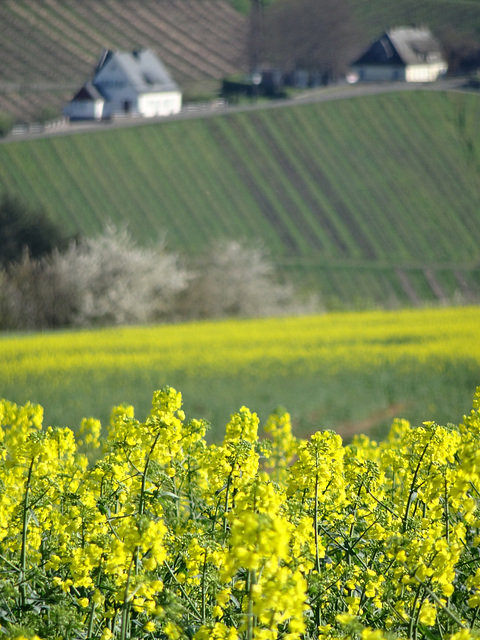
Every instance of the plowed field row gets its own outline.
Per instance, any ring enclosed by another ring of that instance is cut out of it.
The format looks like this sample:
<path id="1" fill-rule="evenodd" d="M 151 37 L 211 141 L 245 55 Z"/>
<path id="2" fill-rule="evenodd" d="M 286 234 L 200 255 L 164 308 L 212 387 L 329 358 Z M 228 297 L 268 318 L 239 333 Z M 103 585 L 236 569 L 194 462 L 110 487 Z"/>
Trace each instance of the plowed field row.
<path id="1" fill-rule="evenodd" d="M 49 0 L 43 3 L 36 0 L 7 0 L 0 4 L 0 23 L 2 27 L 2 37 L 0 41 L 0 57 L 2 64 L 0 71 L 0 94 L 2 98 L 2 111 L 12 114 L 17 121 L 30 120 L 38 110 L 26 108 L 18 98 L 18 91 L 2 89 L 2 83 L 14 83 L 22 86 L 22 90 L 32 94 L 31 85 L 49 82 L 72 86 L 71 93 L 92 75 L 93 70 L 104 48 L 131 50 L 140 47 L 148 47 L 156 51 L 185 92 L 199 90 L 205 85 L 216 89 L 222 77 L 244 68 L 245 61 L 246 19 L 223 0 L 203 0 L 199 3 L 191 0 L 150 0 L 144 3 L 137 0 L 84 0 L 80 3 L 69 0 Z M 60 108 L 59 100 L 51 102 L 51 95 L 41 91 L 42 106 Z"/>

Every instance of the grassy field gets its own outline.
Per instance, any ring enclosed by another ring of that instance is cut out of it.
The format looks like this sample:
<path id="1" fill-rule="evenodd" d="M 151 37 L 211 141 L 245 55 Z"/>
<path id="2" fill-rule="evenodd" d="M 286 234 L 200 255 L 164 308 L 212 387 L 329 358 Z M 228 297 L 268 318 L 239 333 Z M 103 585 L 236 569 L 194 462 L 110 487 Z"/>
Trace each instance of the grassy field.
<path id="1" fill-rule="evenodd" d="M 392 26 L 401 25 L 426 24 L 435 32 L 440 34 L 450 29 L 473 33 L 478 36 L 480 32 L 480 5 L 477 0 L 422 0 L 418 2 L 414 0 L 369 0 L 348 0 L 358 21 L 363 24 L 366 32 L 373 39 L 386 29 Z"/>
<path id="2" fill-rule="evenodd" d="M 305 286 L 315 286 L 330 307 L 359 300 L 384 305 L 415 304 L 420 300 L 450 300 L 454 295 L 473 296 L 480 295 L 479 245 L 480 97 L 472 94 L 415 91 L 224 115 L 202 119 L 149 124 L 127 129 L 0 144 L 0 190 L 13 193 L 30 203 L 42 205 L 70 233 L 96 234 L 108 221 L 127 222 L 133 235 L 143 243 L 166 233 L 168 245 L 184 254 L 198 253 L 214 238 L 262 238 L 274 261 Z"/>
<path id="3" fill-rule="evenodd" d="M 356 431 L 383 434 L 395 416 L 417 421 L 431 419 L 442 423 L 459 420 L 470 407 L 475 387 L 480 384 L 480 307 L 450 309 L 347 313 L 308 317 L 237 321 L 22 335 L 4 335 L 0 337 L 0 396 L 21 404 L 30 400 L 44 405 L 46 423 L 76 428 L 83 416 L 95 416 L 107 424 L 112 406 L 124 402 L 133 404 L 140 419 L 148 413 L 153 391 L 169 383 L 183 393 L 187 415 L 212 421 L 211 439 L 220 437 L 231 413 L 245 405 L 264 419 L 280 405 L 291 412 L 297 434 L 304 436 L 318 429 L 331 428 L 348 438 Z"/>

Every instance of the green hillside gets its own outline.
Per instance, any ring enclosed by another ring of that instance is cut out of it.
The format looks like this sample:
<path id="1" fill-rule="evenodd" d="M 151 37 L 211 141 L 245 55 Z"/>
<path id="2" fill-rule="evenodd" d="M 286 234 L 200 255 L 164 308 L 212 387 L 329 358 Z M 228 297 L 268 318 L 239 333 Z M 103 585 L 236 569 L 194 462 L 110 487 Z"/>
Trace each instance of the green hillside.
<path id="1" fill-rule="evenodd" d="M 372 39 L 391 26 L 418 24 L 426 24 L 435 32 L 440 35 L 452 29 L 465 33 L 473 34 L 480 39 L 480 2 L 476 0 L 417 0 L 348 0 L 356 18 Z"/>
<path id="2" fill-rule="evenodd" d="M 480 97 L 474 94 L 428 91 L 411 91 L 327 102 L 243 112 L 189 120 L 175 120 L 120 129 L 0 144 L 0 189 L 18 195 L 31 204 L 40 204 L 71 233 L 95 234 L 108 222 L 127 222 L 133 234 L 144 243 L 165 233 L 170 247 L 193 255 L 215 238 L 262 238 L 277 263 L 306 288 L 320 290 L 327 305 L 377 303 L 392 305 L 449 299 L 458 294 L 474 300 L 480 294 Z"/>

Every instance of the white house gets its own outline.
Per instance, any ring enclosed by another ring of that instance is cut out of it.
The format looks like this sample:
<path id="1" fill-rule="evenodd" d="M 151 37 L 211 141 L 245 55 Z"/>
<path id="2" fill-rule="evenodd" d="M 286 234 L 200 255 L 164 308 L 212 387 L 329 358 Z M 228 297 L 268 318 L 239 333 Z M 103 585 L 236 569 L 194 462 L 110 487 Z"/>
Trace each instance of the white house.
<path id="1" fill-rule="evenodd" d="M 87 82 L 66 106 L 63 113 L 72 120 L 85 119 L 99 119 L 125 115 L 137 115 L 147 117 L 172 115 L 181 111 L 182 95 L 179 88 L 154 52 L 142 49 L 131 52 L 124 52 L 107 50 L 103 52 L 94 74 L 93 80 Z"/>
<path id="2" fill-rule="evenodd" d="M 385 81 L 430 82 L 436 80 L 447 71 L 447 65 L 438 42 L 428 28 L 419 28 L 397 27 L 386 32 L 377 40 L 351 65 L 353 73 L 361 81 Z"/>

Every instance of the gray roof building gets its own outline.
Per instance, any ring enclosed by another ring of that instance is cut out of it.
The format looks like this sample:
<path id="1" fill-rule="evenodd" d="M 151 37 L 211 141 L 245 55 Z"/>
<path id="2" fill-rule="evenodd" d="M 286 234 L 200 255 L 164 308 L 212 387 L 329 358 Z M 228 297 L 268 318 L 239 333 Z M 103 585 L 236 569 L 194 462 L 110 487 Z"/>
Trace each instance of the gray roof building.
<path id="1" fill-rule="evenodd" d="M 93 83 L 97 88 L 101 86 L 102 70 L 113 63 L 119 67 L 124 73 L 130 84 L 140 93 L 146 93 L 156 91 L 178 91 L 179 87 L 174 81 L 163 64 L 153 51 L 146 49 L 141 49 L 130 52 L 106 50 L 104 51 L 95 71 L 95 75 Z"/>
<path id="2" fill-rule="evenodd" d="M 164 116 L 178 113 L 181 109 L 182 96 L 179 87 L 170 75 L 166 68 L 153 51 L 144 49 L 129 52 L 106 50 L 102 53 L 92 79 L 83 86 L 65 108 L 63 113 L 72 119 L 99 119 L 126 116 L 140 116 L 147 117 Z"/>

